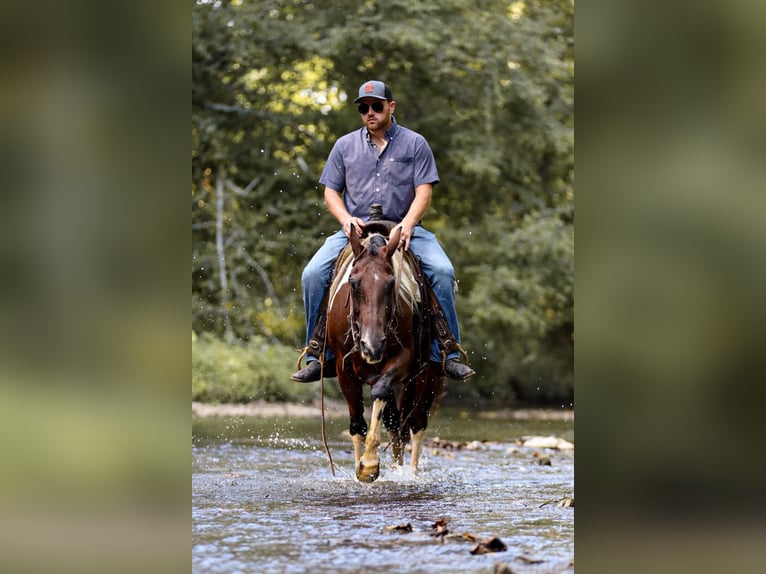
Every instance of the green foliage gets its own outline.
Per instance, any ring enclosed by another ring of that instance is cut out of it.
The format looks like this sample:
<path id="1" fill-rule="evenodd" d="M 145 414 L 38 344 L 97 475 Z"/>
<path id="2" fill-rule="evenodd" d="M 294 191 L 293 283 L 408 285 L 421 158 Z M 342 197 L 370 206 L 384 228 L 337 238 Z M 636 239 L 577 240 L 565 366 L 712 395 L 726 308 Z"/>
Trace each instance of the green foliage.
<path id="1" fill-rule="evenodd" d="M 471 285 L 470 291 L 461 301 L 466 344 L 481 356 L 480 368 L 483 373 L 476 390 L 480 395 L 491 396 L 499 389 L 504 389 L 504 396 L 529 401 L 571 400 L 573 396 L 573 379 L 574 293 L 573 284 L 574 262 L 574 241 L 572 227 L 564 222 L 555 213 L 544 216 L 531 214 L 524 217 L 517 229 L 509 230 L 505 225 L 479 226 L 482 241 L 473 244 L 477 263 L 463 267 L 465 282 Z"/>
<path id="2" fill-rule="evenodd" d="M 254 337 L 246 344 L 234 342 L 228 343 L 209 333 L 204 333 L 200 336 L 192 333 L 192 400 L 207 402 L 249 402 L 254 400 L 303 402 L 312 400 L 319 397 L 319 384 L 302 384 L 289 380 L 298 355 L 293 348 L 273 344 L 259 337 Z M 338 385 L 331 381 L 325 381 L 325 391 L 327 398 L 341 398 Z"/>
<path id="3" fill-rule="evenodd" d="M 262 341 L 290 347 L 302 345 L 305 336 L 300 271 L 324 238 L 339 227 L 323 205 L 319 176 L 334 139 L 359 125 L 358 115 L 349 103 L 358 85 L 374 76 L 390 83 L 397 101 L 397 121 L 424 134 L 434 150 L 441 179 L 423 223 L 439 234 L 462 282 L 458 306 L 464 342 L 485 375 L 469 390 L 471 397 L 572 399 L 572 344 L 571 249 L 565 241 L 573 235 L 573 3 L 569 0 L 500 1 L 496 0 L 403 1 L 387 2 L 264 0 L 257 2 L 197 2 L 193 3 L 192 170 L 192 330 L 242 342 Z"/>

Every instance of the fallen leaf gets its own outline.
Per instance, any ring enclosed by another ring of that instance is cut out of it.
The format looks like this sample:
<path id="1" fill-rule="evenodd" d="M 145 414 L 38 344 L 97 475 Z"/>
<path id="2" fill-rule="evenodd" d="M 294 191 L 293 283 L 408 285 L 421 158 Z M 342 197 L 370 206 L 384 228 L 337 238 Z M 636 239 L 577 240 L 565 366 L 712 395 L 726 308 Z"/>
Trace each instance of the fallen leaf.
<path id="1" fill-rule="evenodd" d="M 440 519 L 432 525 L 432 529 L 431 530 L 430 535 L 436 537 L 442 537 L 446 536 L 449 532 L 447 527 L 447 523 L 445 519 Z"/>
<path id="2" fill-rule="evenodd" d="M 478 543 L 471 551 L 471 554 L 484 554 L 494 552 L 501 552 L 507 550 L 507 547 L 497 536 Z"/>
<path id="3" fill-rule="evenodd" d="M 405 523 L 407 524 L 402 524 L 390 526 L 386 526 L 386 530 L 391 531 L 403 532 L 407 533 L 412 532 L 412 528 L 411 523 Z"/>
<path id="4" fill-rule="evenodd" d="M 537 464 L 542 465 L 548 466 L 552 466 L 552 463 L 550 457 L 546 455 L 542 455 L 535 451 L 533 455 L 537 460 Z"/>

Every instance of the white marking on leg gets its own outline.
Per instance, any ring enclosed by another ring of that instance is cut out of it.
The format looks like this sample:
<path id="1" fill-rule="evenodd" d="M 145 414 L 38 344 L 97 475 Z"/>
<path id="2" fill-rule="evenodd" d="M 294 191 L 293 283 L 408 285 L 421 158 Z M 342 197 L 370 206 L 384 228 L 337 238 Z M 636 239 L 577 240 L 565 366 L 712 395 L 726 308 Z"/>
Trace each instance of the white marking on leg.
<path id="1" fill-rule="evenodd" d="M 354 451 L 354 456 L 355 464 L 357 464 L 361 458 L 364 451 L 364 437 L 360 434 L 352 435 L 352 440 Z"/>
<path id="2" fill-rule="evenodd" d="M 411 455 L 410 466 L 413 471 L 417 471 L 419 458 L 421 453 L 425 430 L 421 430 L 416 433 L 410 431 L 411 439 Z"/>
<path id="3" fill-rule="evenodd" d="M 369 466 L 379 464 L 377 449 L 380 444 L 381 436 L 381 428 L 382 414 L 387 402 L 377 398 L 373 403 L 370 425 L 365 443 L 365 450 L 362 456 L 362 460 L 365 466 Z"/>

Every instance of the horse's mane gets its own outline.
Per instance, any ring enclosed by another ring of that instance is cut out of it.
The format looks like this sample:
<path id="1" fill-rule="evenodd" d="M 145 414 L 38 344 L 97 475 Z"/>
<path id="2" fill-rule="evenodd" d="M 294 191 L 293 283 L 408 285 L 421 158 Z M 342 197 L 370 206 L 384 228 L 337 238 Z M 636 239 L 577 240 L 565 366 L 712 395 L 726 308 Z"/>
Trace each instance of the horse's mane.
<path id="1" fill-rule="evenodd" d="M 417 304 L 421 302 L 420 289 L 417 280 L 410 264 L 404 261 L 405 256 L 401 249 L 397 249 L 392 258 L 395 277 L 399 277 L 398 300 L 404 302 L 412 312 L 417 312 Z M 336 273 L 330 288 L 330 297 L 328 308 L 332 306 L 336 295 L 342 285 L 347 283 L 354 261 L 352 249 L 350 245 L 339 255 L 336 267 Z M 370 253 L 375 255 L 378 248 L 385 246 L 387 241 L 384 235 L 378 233 L 374 233 L 362 239 L 362 243 L 366 250 L 369 249 Z"/>

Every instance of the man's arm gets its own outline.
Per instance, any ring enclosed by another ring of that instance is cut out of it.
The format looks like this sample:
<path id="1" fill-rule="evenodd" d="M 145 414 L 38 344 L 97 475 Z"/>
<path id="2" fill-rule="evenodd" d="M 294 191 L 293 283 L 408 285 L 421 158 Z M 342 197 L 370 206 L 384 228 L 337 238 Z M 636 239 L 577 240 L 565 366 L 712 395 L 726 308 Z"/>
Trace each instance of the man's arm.
<path id="1" fill-rule="evenodd" d="M 350 215 L 346 208 L 341 195 L 338 191 L 333 189 L 325 185 L 324 196 L 325 204 L 329 211 L 338 221 L 342 226 L 343 231 L 347 237 L 349 237 L 352 223 L 356 226 L 358 235 L 361 235 L 362 229 L 366 224 L 360 219 Z"/>
<path id="2" fill-rule="evenodd" d="M 433 187 L 431 183 L 427 183 L 419 185 L 415 189 L 415 197 L 407 213 L 402 221 L 399 225 L 402 229 L 401 240 L 399 242 L 403 244 L 405 250 L 409 249 L 409 245 L 413 230 L 416 224 L 422 219 L 431 203 L 432 191 Z"/>

